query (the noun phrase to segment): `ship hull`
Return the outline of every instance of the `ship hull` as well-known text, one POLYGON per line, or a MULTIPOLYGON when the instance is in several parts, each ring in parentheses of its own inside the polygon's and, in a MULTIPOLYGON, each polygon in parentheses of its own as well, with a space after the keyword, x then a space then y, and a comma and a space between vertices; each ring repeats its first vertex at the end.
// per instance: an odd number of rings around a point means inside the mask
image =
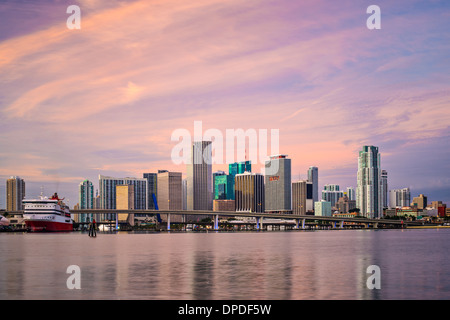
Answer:
POLYGON ((28 229, 32 232, 62 232, 73 231, 73 224, 71 223, 59 222, 54 221, 36 220, 26 220, 25 223, 28 229))

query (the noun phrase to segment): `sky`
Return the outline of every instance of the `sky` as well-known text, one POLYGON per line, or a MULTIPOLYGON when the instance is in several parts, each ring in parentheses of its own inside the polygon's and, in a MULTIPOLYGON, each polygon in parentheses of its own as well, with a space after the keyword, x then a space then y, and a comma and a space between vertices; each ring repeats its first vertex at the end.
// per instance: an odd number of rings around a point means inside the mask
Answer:
MULTIPOLYGON (((356 185, 358 151, 365 145, 379 146, 381 165, 388 173, 389 189, 410 187, 412 197, 424 193, 430 201, 439 200, 450 205, 450 1, 405 1, 262 0, 215 0, 55 1, 0 1, 0 209, 5 207, 5 180, 11 176, 19 176, 27 182, 26 198, 37 197, 43 185, 46 195, 57 192, 73 206, 78 202, 78 184, 87 178, 98 188, 98 175, 141 178, 143 173, 163 169, 186 173, 186 165, 174 163, 170 154, 177 143, 170 138, 178 128, 194 133, 194 121, 201 121, 203 130, 216 129, 223 133, 230 129, 279 131, 279 152, 292 159, 292 180, 306 179, 309 166, 319 167, 319 191, 326 184, 338 184, 343 188, 356 185), (374 3, 381 9, 381 29, 368 30, 366 22, 371 15, 365 11, 374 3), (78 5, 81 11, 81 29, 68 29, 67 21, 71 14, 66 12, 69 5, 78 5)), ((213 170, 228 170, 226 164, 214 164, 213 170)), ((261 161, 254 164, 254 171, 261 171, 261 161)))

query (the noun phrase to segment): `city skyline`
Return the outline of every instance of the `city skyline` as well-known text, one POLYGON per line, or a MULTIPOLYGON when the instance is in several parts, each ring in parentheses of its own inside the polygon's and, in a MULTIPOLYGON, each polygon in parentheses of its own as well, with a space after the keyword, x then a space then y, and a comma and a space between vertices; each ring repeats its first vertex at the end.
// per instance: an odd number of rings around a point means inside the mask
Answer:
MULTIPOLYGON (((170 162, 171 132, 178 128, 192 129, 195 120, 202 120, 204 129, 280 129, 280 153, 288 154, 292 161, 292 181, 306 180, 309 166, 319 167, 319 193, 328 184, 356 187, 357 153, 364 144, 378 146, 382 155, 381 168, 389 173, 389 190, 410 188, 411 198, 424 194, 430 199, 450 203, 450 141, 449 74, 448 54, 449 2, 439 1, 425 4, 421 1, 378 1, 382 16, 382 30, 367 30, 366 25, 366 5, 352 1, 261 2, 175 1, 78 2, 82 13, 81 30, 66 29, 67 4, 51 1, 20 3, 8 1, 0 3, 0 80, 2 84, 0 91, 0 207, 6 207, 6 180, 11 176, 19 176, 26 181, 26 197, 39 196, 42 185, 48 195, 58 192, 75 205, 78 199, 77 186, 87 178, 98 188, 98 175, 142 178, 142 174, 162 169, 185 173, 185 167, 170 162)), ((225 164, 213 166, 213 171, 227 169, 225 164)), ((254 164, 256 173, 264 164, 254 164)))

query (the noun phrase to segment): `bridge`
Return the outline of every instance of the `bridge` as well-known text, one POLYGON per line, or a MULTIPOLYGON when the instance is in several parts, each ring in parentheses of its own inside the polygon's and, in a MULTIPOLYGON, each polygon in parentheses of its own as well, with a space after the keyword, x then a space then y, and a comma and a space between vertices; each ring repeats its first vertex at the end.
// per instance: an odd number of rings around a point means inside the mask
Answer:
MULTIPOLYGON (((139 210, 99 209, 73 209, 69 212, 74 215, 83 214, 111 214, 115 216, 116 227, 118 223, 118 214, 160 215, 165 215, 167 222, 167 230, 170 230, 171 224, 180 222, 171 222, 172 216, 182 216, 184 221, 187 216, 196 216, 213 217, 213 230, 219 230, 219 217, 242 218, 255 218, 255 226, 257 230, 261 230, 265 219, 276 219, 280 221, 285 220, 285 225, 291 225, 297 229, 306 229, 306 221, 318 221, 330 223, 335 228, 344 228, 344 223, 355 225, 363 225, 367 228, 377 228, 381 226, 392 228, 397 228, 422 225, 422 222, 412 221, 406 221, 386 219, 370 219, 362 217, 335 217, 307 215, 300 215, 281 213, 266 213, 248 212, 226 211, 192 210, 149 210, 145 209, 139 210)), ((0 210, 0 214, 22 215, 24 211, 10 211, 0 210)))

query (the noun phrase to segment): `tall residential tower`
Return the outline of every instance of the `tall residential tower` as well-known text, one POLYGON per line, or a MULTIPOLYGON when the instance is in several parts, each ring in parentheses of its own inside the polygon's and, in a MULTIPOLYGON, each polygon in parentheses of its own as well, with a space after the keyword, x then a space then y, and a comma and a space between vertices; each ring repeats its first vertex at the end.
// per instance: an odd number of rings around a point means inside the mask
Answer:
POLYGON ((364 146, 362 150, 359 153, 357 178, 356 201, 357 208, 359 208, 361 215, 371 218, 381 218, 383 213, 382 201, 381 180, 380 157, 378 147, 372 146, 364 146))

